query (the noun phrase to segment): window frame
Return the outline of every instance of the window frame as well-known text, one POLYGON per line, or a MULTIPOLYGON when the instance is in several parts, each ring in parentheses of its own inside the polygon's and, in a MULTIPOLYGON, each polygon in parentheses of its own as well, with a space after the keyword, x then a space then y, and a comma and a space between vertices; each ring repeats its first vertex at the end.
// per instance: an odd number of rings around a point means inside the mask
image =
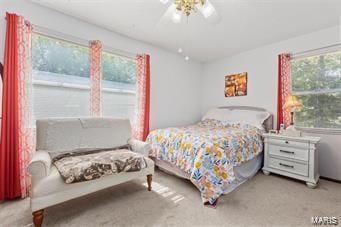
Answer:
MULTIPOLYGON (((39 35, 45 36, 52 39, 56 39, 61 41, 70 43, 88 48, 89 48, 89 41, 81 38, 64 33, 53 30, 43 27, 35 25, 32 32, 39 35)), ((92 85, 80 85, 68 83, 60 82, 45 81, 41 80, 36 80, 32 78, 32 85, 39 85, 55 87, 70 88, 78 89, 83 90, 90 90, 92 85)), ((122 57, 127 58, 134 60, 136 59, 136 53, 129 52, 121 50, 102 44, 102 53, 105 52, 122 57)), ((121 94, 136 95, 136 91, 125 90, 121 89, 105 88, 101 87, 101 92, 107 92, 121 94)))
MULTIPOLYGON (((34 28, 33 33, 62 41, 71 43, 88 48, 89 48, 89 41, 84 39, 79 38, 68 34, 56 31, 43 27, 35 25, 34 28)), ((37 80, 32 79, 32 84, 51 86, 60 87, 80 89, 86 89, 90 90, 90 86, 72 84, 60 82, 53 82, 37 80)), ((130 59, 135 60, 136 54, 130 52, 119 50, 103 44, 102 53, 105 52, 115 55, 130 59)), ((101 89, 107 92, 119 93, 123 93, 136 94, 136 92, 126 91, 128 90, 115 89, 103 88, 101 89)))
MULTIPOLYGON (((103 45, 102 51, 102 55, 104 51, 105 52, 114 55, 132 60, 136 60, 136 55, 134 55, 131 53, 123 51, 118 50, 105 45, 103 45)), ((136 95, 136 90, 134 91, 119 89, 107 88, 103 88, 102 86, 101 90, 103 91, 115 93, 124 93, 129 94, 136 95)), ((101 81, 103 81, 103 78, 102 78, 101 77, 101 81)), ((103 69, 103 64, 102 67, 103 69)), ((102 76, 103 77, 103 74, 102 76)))
MULTIPOLYGON (((66 42, 74 44, 80 46, 84 47, 89 48, 89 41, 84 40, 74 36, 59 32, 50 29, 35 25, 33 30, 32 33, 48 37, 49 38, 59 40, 63 42, 66 42)), ((59 82, 44 81, 40 80, 36 80, 32 77, 32 84, 35 85, 43 85, 57 87, 68 88, 72 88, 86 90, 90 90, 90 84, 89 86, 85 85, 79 85, 67 83, 59 82)))
MULTIPOLYGON (((108 54, 111 54, 120 57, 129 59, 135 61, 135 64, 137 68, 136 59, 136 54, 133 54, 115 49, 105 45, 103 45, 102 48, 102 58, 104 52, 108 54)), ((103 97, 103 91, 104 92, 112 93, 129 95, 130 96, 134 96, 136 100, 137 92, 137 87, 135 83, 135 89, 134 91, 121 89, 108 88, 104 88, 101 84, 101 97, 103 97)), ((102 116, 106 116, 107 115, 103 115, 104 111, 104 105, 103 98, 102 99, 101 105, 102 107, 102 116)), ((102 72, 101 79, 101 83, 104 81, 103 76, 103 60, 101 68, 102 72)), ((130 122, 133 124, 134 119, 130 122)), ((137 103, 134 104, 137 105, 137 103)))
MULTIPOLYGON (((336 52, 341 51, 341 44, 337 43, 339 44, 332 45, 325 47, 314 49, 315 50, 306 51, 292 55, 291 61, 304 58, 312 57, 317 55, 321 55, 336 52)), ((309 133, 326 134, 337 135, 341 135, 341 128, 323 128, 305 127, 295 126, 298 130, 309 133)), ((308 95, 325 94, 339 92, 341 93, 341 88, 337 88, 335 89, 323 89, 311 91, 304 91, 292 92, 293 95, 308 95)), ((292 81, 293 79, 293 74, 292 76, 292 81)))

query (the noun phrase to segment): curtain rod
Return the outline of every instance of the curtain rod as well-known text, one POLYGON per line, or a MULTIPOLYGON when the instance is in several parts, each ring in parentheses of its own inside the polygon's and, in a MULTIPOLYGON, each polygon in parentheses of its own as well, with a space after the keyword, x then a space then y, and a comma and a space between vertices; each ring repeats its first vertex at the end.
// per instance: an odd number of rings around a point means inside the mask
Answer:
POLYGON ((297 58, 303 56, 310 55, 308 54, 313 54, 317 52, 323 52, 329 50, 327 49, 331 49, 336 48, 334 49, 340 48, 341 51, 341 43, 337 43, 335 44, 334 44, 323 47, 313 49, 299 52, 293 53, 292 56, 293 58, 297 58))
POLYGON ((53 30, 43 27, 37 25, 33 25, 33 32, 38 34, 63 41, 69 42, 75 44, 86 47, 89 47, 89 41, 84 39, 79 38, 68 34, 63 33, 53 30))
MULTIPOLYGON (((25 19, 24 20, 25 25, 30 26, 33 24, 29 23, 31 22, 25 19)), ((15 13, 11 13, 9 14, 14 14, 20 17, 22 17, 22 16, 15 13)), ((7 17, 5 16, 4 17, 4 18, 7 22, 7 17)))
MULTIPOLYGON (((89 47, 89 45, 88 45, 90 41, 77 37, 67 34, 63 33, 47 28, 37 25, 33 25, 33 28, 36 33, 47 36, 52 38, 56 38, 61 40, 73 43, 79 45, 87 47, 89 47)), ((113 48, 104 44, 103 45, 103 51, 106 51, 122 57, 128 58, 135 59, 136 55, 136 54, 129 52, 113 48)))
MULTIPOLYGON (((48 37, 60 39, 60 40, 70 42, 79 45, 83 46, 88 47, 88 44, 90 41, 80 38, 67 34, 63 33, 41 26, 37 25, 33 25, 29 22, 30 21, 25 20, 25 24, 28 25, 32 25, 34 29, 35 32, 42 35, 48 36, 48 37)), ((103 44, 103 50, 114 54, 123 57, 127 58, 136 59, 135 58, 137 54, 122 50, 116 49, 107 45, 103 44)), ((5 15, 5 20, 7 20, 7 18, 5 15)))
MULTIPOLYGON (((70 42, 79 45, 83 46, 88 47, 88 44, 90 41, 80 38, 67 34, 56 31, 42 26, 36 25, 32 25, 29 21, 25 20, 26 25, 31 25, 34 27, 34 32, 38 34, 44 35, 53 38, 61 39, 59 40, 70 42)), ((136 55, 136 54, 122 50, 116 49, 104 44, 103 45, 103 50, 106 51, 110 52, 116 55, 123 57, 135 59, 136 55)), ((5 15, 5 20, 7 20, 6 16, 5 15)))
POLYGON ((111 47, 104 44, 103 45, 103 46, 102 50, 106 52, 112 53, 119 56, 127 58, 134 59, 136 58, 136 54, 131 53, 126 51, 116 49, 111 47))

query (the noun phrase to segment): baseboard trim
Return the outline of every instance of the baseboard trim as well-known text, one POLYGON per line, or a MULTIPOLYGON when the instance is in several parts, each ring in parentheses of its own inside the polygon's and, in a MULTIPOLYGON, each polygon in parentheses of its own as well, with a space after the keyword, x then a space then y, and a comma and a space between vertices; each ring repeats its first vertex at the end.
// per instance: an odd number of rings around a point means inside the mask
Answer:
POLYGON ((322 179, 326 179, 324 180, 332 181, 338 183, 340 183, 341 185, 341 180, 339 180, 335 179, 322 176, 319 177, 322 179))

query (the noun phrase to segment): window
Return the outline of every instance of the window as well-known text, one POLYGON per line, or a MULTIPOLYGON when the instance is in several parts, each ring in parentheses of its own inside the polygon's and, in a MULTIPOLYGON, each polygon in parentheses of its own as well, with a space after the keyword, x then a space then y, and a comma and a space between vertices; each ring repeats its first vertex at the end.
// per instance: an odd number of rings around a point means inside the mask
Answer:
POLYGON ((52 117, 70 117, 89 116, 90 112, 90 97, 89 60, 89 49, 90 48, 69 42, 35 33, 32 33, 32 65, 33 87, 34 115, 36 119, 52 117))
MULTIPOLYGON (((32 60, 34 115, 36 119, 55 117, 82 117, 90 115, 90 51, 89 47, 52 37, 36 33, 32 33, 32 60)), ((134 116, 136 99, 136 63, 135 59, 121 56, 108 52, 102 52, 102 86, 101 95, 102 115, 108 117, 129 118, 133 121, 134 116)))
POLYGON ((128 118, 133 121, 136 102, 136 90, 135 86, 136 82, 136 61, 130 58, 124 57, 107 52, 102 52, 102 114, 104 116, 122 118, 128 118))
POLYGON ((295 124, 300 127, 321 128, 336 128, 341 129, 341 50, 307 57, 294 58, 292 62, 292 91, 301 101, 303 105, 303 109, 295 114, 295 124))

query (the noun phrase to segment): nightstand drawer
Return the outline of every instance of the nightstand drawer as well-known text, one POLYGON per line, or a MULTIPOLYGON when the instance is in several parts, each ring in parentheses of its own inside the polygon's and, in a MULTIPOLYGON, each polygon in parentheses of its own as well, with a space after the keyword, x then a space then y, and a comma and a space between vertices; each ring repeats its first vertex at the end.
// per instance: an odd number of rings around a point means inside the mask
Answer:
POLYGON ((308 165, 306 164, 302 164, 279 159, 273 158, 269 158, 269 167, 272 168, 300 175, 304 176, 308 176, 308 165))
POLYGON ((288 140, 276 139, 271 139, 270 141, 269 139, 269 144, 272 144, 281 146, 285 146, 288 147, 286 146, 301 148, 306 149, 304 148, 308 149, 309 147, 309 143, 305 142, 300 142, 288 140))
POLYGON ((308 162, 309 149, 300 149, 292 147, 280 146, 279 146, 271 144, 269 146, 269 153, 270 155, 274 155, 282 157, 294 159, 308 162))

